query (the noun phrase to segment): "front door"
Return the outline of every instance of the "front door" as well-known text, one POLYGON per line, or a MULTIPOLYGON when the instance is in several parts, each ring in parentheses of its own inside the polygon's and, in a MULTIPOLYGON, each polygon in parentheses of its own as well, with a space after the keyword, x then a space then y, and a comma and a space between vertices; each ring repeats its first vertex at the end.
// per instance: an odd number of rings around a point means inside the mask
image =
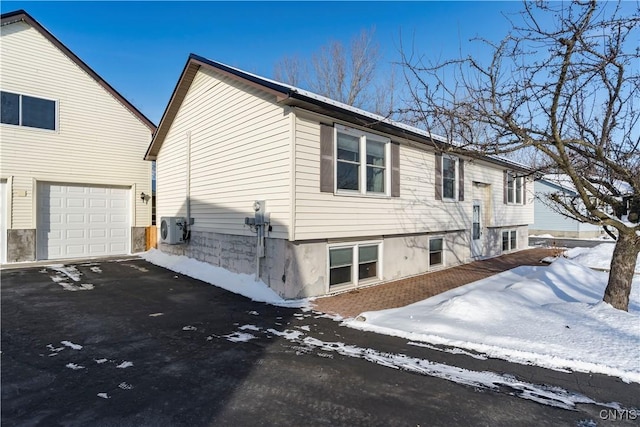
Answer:
POLYGON ((483 256, 483 241, 482 218, 482 202, 479 200, 474 200, 473 205, 472 223, 471 238, 471 251, 472 257, 477 258, 483 256))

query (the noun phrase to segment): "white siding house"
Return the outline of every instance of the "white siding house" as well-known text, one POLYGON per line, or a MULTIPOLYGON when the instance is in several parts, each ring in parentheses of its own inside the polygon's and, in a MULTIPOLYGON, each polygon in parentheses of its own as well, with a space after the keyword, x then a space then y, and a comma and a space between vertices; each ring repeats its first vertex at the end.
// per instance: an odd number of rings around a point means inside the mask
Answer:
POLYGON ((2 94, 2 118, 0 126, 0 176, 2 188, 0 207, 2 215, 2 262, 10 262, 123 254, 145 250, 145 230, 151 223, 151 198, 143 200, 141 194, 151 195, 151 163, 144 160, 144 154, 156 127, 150 121, 49 32, 23 10, 2 15, 0 86, 2 94))
POLYGON ((556 193, 560 193, 569 197, 578 195, 567 176, 563 178, 555 175, 550 177, 540 179, 535 181, 534 187, 535 191, 535 200, 534 205, 535 219, 534 223, 530 226, 529 232, 533 235, 551 235, 555 237, 582 238, 588 238, 601 237, 604 233, 603 228, 592 224, 580 222, 574 219, 569 218, 551 207, 548 200, 548 195, 556 193))
POLYGON ((523 166, 497 158, 475 159, 445 152, 449 145, 441 138, 288 85, 284 85, 195 55, 190 55, 145 158, 157 162, 157 217, 190 217, 189 233, 183 233, 184 243, 169 245, 166 236, 159 246, 162 251, 190 256, 241 273, 256 273, 285 299, 312 296, 398 279, 527 247, 528 224, 533 223, 532 185, 523 166), (263 245, 254 226, 244 224, 261 218, 253 212, 257 200, 269 216, 263 245))

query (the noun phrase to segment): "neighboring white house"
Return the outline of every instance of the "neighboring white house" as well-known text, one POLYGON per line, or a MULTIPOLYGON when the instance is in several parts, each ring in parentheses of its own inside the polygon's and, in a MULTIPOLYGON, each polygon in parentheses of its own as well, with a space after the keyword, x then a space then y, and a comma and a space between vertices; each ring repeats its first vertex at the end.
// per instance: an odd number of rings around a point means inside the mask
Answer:
POLYGON ((534 186, 535 195, 534 210, 535 222, 528 228, 531 235, 551 235, 555 237, 582 238, 591 238, 603 236, 604 232, 603 228, 589 223, 584 223, 567 217, 551 206, 548 197, 551 194, 559 193, 569 198, 578 195, 569 177, 561 174, 554 174, 550 175, 546 175, 535 181, 534 186))
POLYGON ((151 223, 151 204, 149 198, 140 196, 151 194, 151 163, 143 159, 155 128, 154 124, 49 32, 23 10, 1 15, 1 44, 0 86, 2 101, 0 132, 0 168, 1 262, 9 262, 124 254, 145 250, 145 230, 151 223))
POLYGON ((533 222, 532 194, 527 193, 526 169, 520 165, 496 158, 476 159, 439 153, 448 146, 442 138, 294 87, 278 83, 192 54, 187 62, 145 158, 157 161, 157 214, 166 224, 160 233, 165 242, 172 238, 174 217, 186 217, 189 210, 193 223, 186 243, 172 245, 161 242, 158 248, 169 253, 182 254, 238 272, 258 275, 285 299, 321 295, 432 271, 527 247, 528 225, 533 222), (254 210, 271 215, 262 246, 252 223, 261 219, 254 210))

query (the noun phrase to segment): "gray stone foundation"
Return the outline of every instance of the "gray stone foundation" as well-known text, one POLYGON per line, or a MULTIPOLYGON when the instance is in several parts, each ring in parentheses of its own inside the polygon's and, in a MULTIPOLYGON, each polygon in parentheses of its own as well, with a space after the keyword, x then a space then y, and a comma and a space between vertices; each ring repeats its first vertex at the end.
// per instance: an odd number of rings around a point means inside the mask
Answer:
POLYGON ((131 227, 131 252, 133 253, 144 252, 146 249, 146 227, 131 227))
POLYGON ((16 262, 35 261, 36 257, 36 229, 9 229, 7 232, 7 248, 6 259, 7 263, 16 262))

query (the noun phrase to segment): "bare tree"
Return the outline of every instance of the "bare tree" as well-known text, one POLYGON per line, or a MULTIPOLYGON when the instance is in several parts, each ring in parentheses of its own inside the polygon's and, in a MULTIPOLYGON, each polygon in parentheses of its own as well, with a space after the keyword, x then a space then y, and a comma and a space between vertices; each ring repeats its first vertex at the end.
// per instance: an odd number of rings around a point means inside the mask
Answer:
POLYGON ((608 284, 602 299, 618 309, 627 310, 633 274, 640 247, 640 226, 638 216, 640 212, 640 112, 639 108, 640 90, 638 37, 640 18, 637 3, 616 3, 576 0, 570 3, 525 3, 520 18, 508 35, 499 44, 477 39, 493 53, 485 64, 480 58, 468 57, 430 63, 424 58, 403 50, 402 64, 411 94, 411 108, 405 110, 414 118, 414 123, 436 133, 444 134, 466 153, 504 155, 527 150, 537 152, 540 171, 549 170, 566 175, 578 194, 574 197, 553 195, 552 200, 563 213, 572 218, 614 230, 617 237, 608 284))
POLYGON ((299 86, 302 81, 302 76, 307 74, 304 63, 302 61, 298 56, 294 56, 290 57, 285 57, 281 59, 281 61, 276 64, 274 68, 274 76, 276 80, 295 86, 299 86))
POLYGON ((387 117, 394 111, 395 75, 393 71, 389 76, 380 76, 380 66, 382 58, 378 44, 375 40, 375 29, 362 31, 352 39, 347 47, 340 41, 332 41, 313 55, 310 60, 305 62, 297 57, 284 57, 276 65, 274 69, 274 75, 277 80, 296 86, 303 87, 334 100, 353 106, 365 109, 387 117))

